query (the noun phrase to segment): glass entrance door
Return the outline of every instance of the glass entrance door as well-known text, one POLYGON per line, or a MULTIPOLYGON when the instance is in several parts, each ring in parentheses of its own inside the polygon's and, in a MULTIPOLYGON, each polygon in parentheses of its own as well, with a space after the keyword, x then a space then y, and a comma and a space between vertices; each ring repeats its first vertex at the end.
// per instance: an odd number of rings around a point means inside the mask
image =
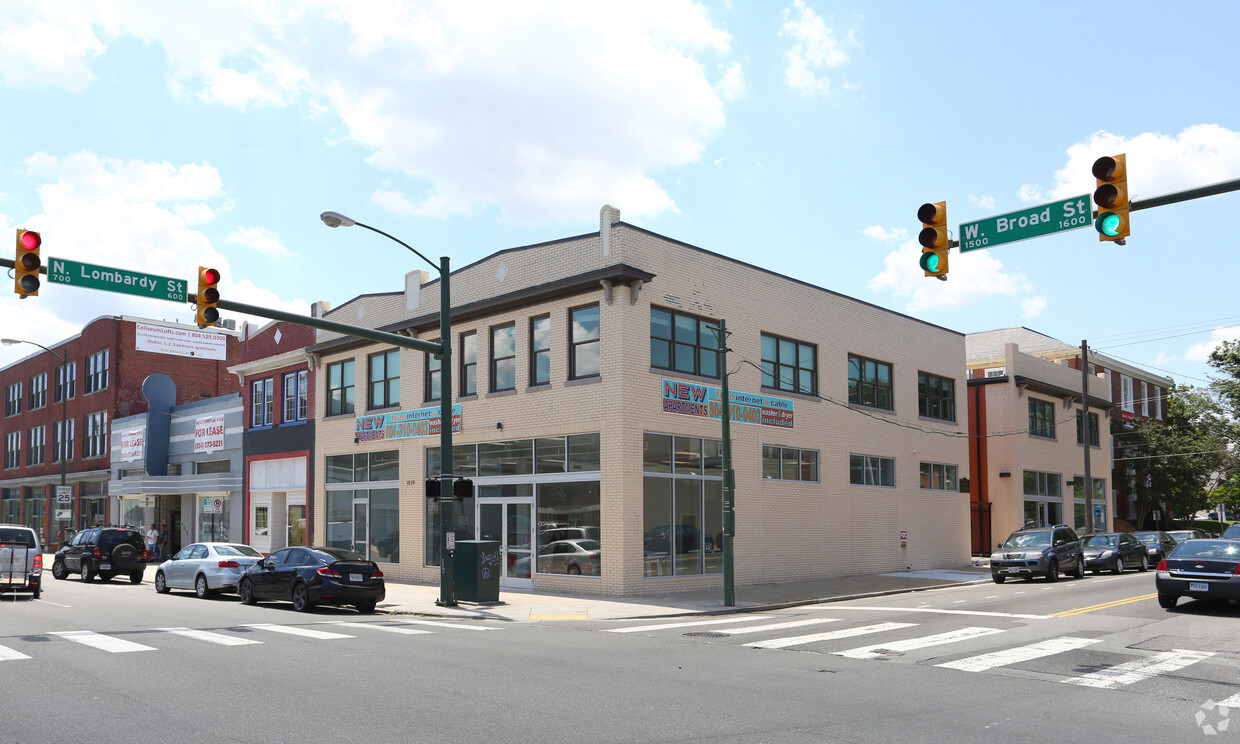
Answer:
POLYGON ((369 533, 368 523, 369 511, 369 499, 354 499, 353 504, 353 521, 352 550, 365 559, 368 555, 367 537, 369 533))
POLYGON ((480 487, 477 510, 478 540, 494 540, 500 543, 501 553, 500 587, 532 589, 532 519, 533 507, 531 498, 484 498, 486 487, 480 487))

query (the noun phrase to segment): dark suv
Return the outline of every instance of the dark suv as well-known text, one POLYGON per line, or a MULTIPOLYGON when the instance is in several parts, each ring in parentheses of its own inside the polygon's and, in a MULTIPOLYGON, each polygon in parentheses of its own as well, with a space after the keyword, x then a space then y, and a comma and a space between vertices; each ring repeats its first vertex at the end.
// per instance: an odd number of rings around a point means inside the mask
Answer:
POLYGON ((151 554, 146 550, 143 535, 135 529, 108 527, 85 529, 75 534, 69 542, 61 546, 54 557, 51 571, 54 578, 63 580, 71 573, 79 573, 83 582, 90 582, 97 576, 106 581, 118 575, 128 575, 133 584, 141 583, 147 562, 153 560, 151 554))
POLYGON ((1074 530, 1066 525, 1055 525, 1046 527, 1021 529, 1013 532, 992 555, 990 560, 992 578, 995 583, 1003 583, 1007 577, 1020 577, 1028 580, 1036 576, 1043 576, 1049 581, 1056 581, 1061 571, 1080 579, 1084 574, 1084 562, 1080 540, 1074 530))

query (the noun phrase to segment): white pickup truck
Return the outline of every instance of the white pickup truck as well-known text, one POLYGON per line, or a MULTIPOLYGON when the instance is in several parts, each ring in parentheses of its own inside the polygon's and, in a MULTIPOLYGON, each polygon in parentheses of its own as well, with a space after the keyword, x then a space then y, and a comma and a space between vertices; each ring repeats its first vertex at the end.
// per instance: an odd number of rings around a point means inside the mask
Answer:
POLYGON ((0 591, 27 591, 32 593, 34 599, 38 599, 41 592, 42 555, 37 535, 33 529, 19 525, 0 525, 0 591))

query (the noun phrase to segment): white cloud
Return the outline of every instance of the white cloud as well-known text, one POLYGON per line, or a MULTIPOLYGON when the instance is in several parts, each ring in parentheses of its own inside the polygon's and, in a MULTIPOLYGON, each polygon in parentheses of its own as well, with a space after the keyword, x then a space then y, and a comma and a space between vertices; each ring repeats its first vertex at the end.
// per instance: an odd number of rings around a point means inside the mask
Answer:
MULTIPOLYGON (((804 0, 794 0, 793 6, 784 9, 780 35, 792 38, 792 44, 786 53, 785 81, 790 87, 804 95, 829 94, 831 90, 831 79, 825 75, 826 71, 837 69, 849 61, 849 48, 860 48, 859 35, 860 18, 855 26, 839 38, 834 28, 827 25, 823 18, 805 4, 804 0)), ((853 90, 860 86, 845 84, 846 89, 853 90)))
POLYGON ((234 230, 225 238, 228 242, 242 246, 266 255, 275 256, 289 256, 289 251, 280 241, 275 233, 263 227, 242 227, 234 230))
POLYGON ((1045 306, 1047 300, 1034 294, 1030 282, 1020 272, 1008 272, 1000 261, 986 251, 973 251, 967 261, 958 260, 959 253, 952 254, 949 259, 950 272, 948 281, 942 282, 925 276, 918 263, 922 251, 920 245, 910 240, 885 257, 883 271, 873 278, 868 285, 871 290, 886 292, 895 297, 905 299, 905 311, 913 314, 939 308, 961 307, 978 304, 984 299, 1005 298, 1020 305, 1026 317, 1038 314, 1045 306), (950 266, 951 259, 957 259, 956 265, 950 266))
POLYGON ((1190 345, 1185 351, 1184 358, 1189 361, 1203 362, 1209 359, 1210 354, 1225 341, 1233 341, 1240 340, 1240 325, 1213 329, 1211 340, 1190 345))
POLYGON ((889 230, 881 226, 876 225, 865 228, 861 233, 871 239, 881 242, 891 243, 903 241, 908 238, 908 231, 902 227, 893 228, 889 230))
POLYGON ((740 98, 746 87, 742 68, 739 62, 732 62, 726 69, 720 81, 714 88, 723 100, 731 102, 740 98))
POLYGON ((1026 203, 1033 203, 1042 201, 1043 195, 1041 187, 1036 184, 1023 184, 1018 191, 1018 197, 1021 202, 1026 203))
POLYGON ((989 210, 994 208, 996 204, 996 199, 992 196, 975 197, 975 196, 969 193, 968 197, 971 203, 977 207, 989 210))
POLYGON ((184 219, 187 224, 201 224, 210 221, 215 218, 216 214, 215 210, 208 205, 203 203, 176 204, 173 209, 176 213, 184 219))

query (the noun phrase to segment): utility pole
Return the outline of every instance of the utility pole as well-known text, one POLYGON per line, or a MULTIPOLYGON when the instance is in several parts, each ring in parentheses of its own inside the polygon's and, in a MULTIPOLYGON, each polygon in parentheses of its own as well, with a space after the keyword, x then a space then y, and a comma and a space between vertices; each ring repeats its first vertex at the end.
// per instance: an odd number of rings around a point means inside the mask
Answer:
POLYGON ((734 532, 734 498, 735 494, 734 473, 732 466, 730 430, 730 407, 729 376, 727 362, 727 340, 726 321, 720 319, 717 331, 720 355, 722 412, 721 413, 721 447, 723 476, 722 489, 723 531, 722 535, 723 551, 724 605, 730 607, 735 605, 733 540, 734 532))
POLYGON ((1086 515, 1086 534, 1094 533, 1093 502, 1093 492, 1091 472, 1090 428, 1089 421, 1089 384, 1088 361, 1088 348, 1086 339, 1081 341, 1082 405, 1082 434, 1084 457, 1084 483, 1086 515))

